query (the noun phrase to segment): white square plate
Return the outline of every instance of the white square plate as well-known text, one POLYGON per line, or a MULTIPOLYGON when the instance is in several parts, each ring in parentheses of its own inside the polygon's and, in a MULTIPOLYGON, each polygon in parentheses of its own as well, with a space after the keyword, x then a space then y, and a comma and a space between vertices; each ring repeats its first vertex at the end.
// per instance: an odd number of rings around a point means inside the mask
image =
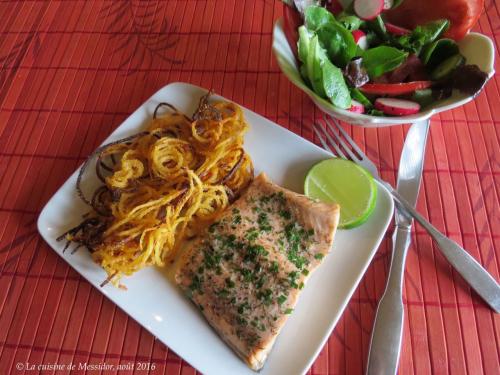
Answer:
MULTIPOLYGON (((43 209, 38 221, 39 232, 51 247, 80 274, 139 323, 193 366, 205 374, 254 374, 232 351, 209 326, 197 309, 175 286, 167 269, 149 268, 122 280, 129 290, 124 291, 109 285, 102 287, 98 286, 106 277, 105 272, 91 260, 89 253, 83 249, 72 255, 69 251, 62 255, 65 240, 57 243, 57 236, 81 222, 81 215, 90 210, 77 196, 75 189, 77 170, 55 194, 43 209)), ((377 206, 374 213, 366 223, 355 229, 337 231, 332 251, 312 276, 303 291, 295 310, 280 334, 261 374, 301 374, 308 370, 332 331, 375 253, 383 237, 393 214, 393 202, 388 192, 379 185, 377 206)), ((265 171, 274 182, 301 193, 303 182, 306 173, 313 164, 331 156, 324 150, 249 110, 244 109, 246 118, 251 127, 245 139, 245 148, 252 157, 257 172, 265 171)), ((185 113, 191 114, 197 106, 199 99, 207 91, 199 87, 183 83, 172 83, 159 90, 116 129, 104 143, 128 136, 141 130, 151 118, 153 111, 159 102, 169 102, 185 113)))

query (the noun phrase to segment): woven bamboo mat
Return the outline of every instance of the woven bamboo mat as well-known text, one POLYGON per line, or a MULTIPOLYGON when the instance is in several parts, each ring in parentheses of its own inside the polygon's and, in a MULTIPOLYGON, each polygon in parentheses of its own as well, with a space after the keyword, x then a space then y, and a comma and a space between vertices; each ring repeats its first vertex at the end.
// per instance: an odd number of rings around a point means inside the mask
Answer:
MULTIPOLYGON (((196 371, 87 283, 47 246, 36 231, 36 220, 43 205, 95 147, 151 94, 170 82, 183 81, 210 88, 315 142, 307 120, 319 114, 308 99, 282 76, 271 54, 272 26, 283 10, 280 2, 268 0, 220 1, 91 1, 0 1, 0 374, 20 373, 15 366, 79 363, 98 364, 155 363, 153 374, 190 374, 196 371)), ((497 74, 474 102, 454 111, 433 118, 418 209, 440 229, 463 246, 499 280, 500 236, 500 79, 497 74)), ((416 226, 405 273, 405 325, 400 374, 492 374, 499 373, 500 316, 495 316, 437 252, 428 235, 416 226)), ((364 371, 376 305, 384 289, 390 254, 390 230, 335 330, 309 372, 313 374, 360 374, 364 371)), ((345 127, 378 165, 384 178, 394 183, 406 127, 368 129, 345 127)), ((489 1, 476 29, 494 39, 497 50, 500 42, 500 4, 489 1)))

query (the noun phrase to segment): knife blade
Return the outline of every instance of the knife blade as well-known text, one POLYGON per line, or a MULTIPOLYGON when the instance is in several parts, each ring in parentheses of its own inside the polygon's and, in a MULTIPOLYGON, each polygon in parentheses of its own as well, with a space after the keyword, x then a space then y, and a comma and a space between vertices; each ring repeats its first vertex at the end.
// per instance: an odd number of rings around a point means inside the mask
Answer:
MULTIPOLYGON (((385 292, 379 303, 373 328, 370 346, 367 370, 367 375, 389 375, 397 373, 402 338, 404 310, 402 299, 402 291, 404 271, 406 256, 411 240, 411 230, 412 220, 397 208, 395 217, 396 229, 392 238, 393 247, 390 270, 385 292)), ((400 160, 397 183, 397 192, 415 207, 418 196, 422 174, 424 155, 430 120, 413 123, 406 137, 400 160)))

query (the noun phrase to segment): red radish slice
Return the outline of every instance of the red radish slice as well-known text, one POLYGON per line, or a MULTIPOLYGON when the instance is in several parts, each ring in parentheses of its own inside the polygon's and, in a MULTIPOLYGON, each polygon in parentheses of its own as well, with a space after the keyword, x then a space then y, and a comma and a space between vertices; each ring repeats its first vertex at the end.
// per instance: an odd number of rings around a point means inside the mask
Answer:
POLYGON ((368 43, 366 35, 362 30, 354 30, 353 32, 352 30, 352 35, 356 44, 362 49, 364 50, 368 49, 368 43))
POLYGON ((374 107, 388 115, 404 116, 413 114, 418 113, 420 109, 420 105, 416 102, 405 100, 393 98, 377 98, 374 104, 374 107))
POLYGON ((384 0, 354 0, 354 11, 361 19, 366 20, 370 20, 375 18, 382 12, 384 5, 384 0))
POLYGON ((347 110, 354 113, 358 113, 360 114, 364 113, 365 109, 363 104, 354 100, 351 100, 351 107, 347 110))
POLYGON ((386 22, 385 21, 386 30, 390 33, 394 35, 400 36, 405 35, 410 33, 411 31, 405 28, 386 22))

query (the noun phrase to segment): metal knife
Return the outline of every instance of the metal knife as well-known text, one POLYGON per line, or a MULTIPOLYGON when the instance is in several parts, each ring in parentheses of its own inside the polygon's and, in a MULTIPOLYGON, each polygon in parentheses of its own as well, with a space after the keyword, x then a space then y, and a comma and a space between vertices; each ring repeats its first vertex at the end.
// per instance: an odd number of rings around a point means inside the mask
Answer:
MULTIPOLYGON (((402 299, 402 289, 406 256, 411 240, 411 230, 412 220, 397 208, 395 217, 396 229, 392 238, 393 247, 390 270, 385 292, 379 303, 372 333, 367 370, 367 375, 391 375, 397 373, 402 338, 404 309, 402 299)), ((400 160, 397 185, 397 192, 414 207, 417 200, 421 180, 426 142, 430 120, 426 120, 412 124, 405 141, 400 160)))

